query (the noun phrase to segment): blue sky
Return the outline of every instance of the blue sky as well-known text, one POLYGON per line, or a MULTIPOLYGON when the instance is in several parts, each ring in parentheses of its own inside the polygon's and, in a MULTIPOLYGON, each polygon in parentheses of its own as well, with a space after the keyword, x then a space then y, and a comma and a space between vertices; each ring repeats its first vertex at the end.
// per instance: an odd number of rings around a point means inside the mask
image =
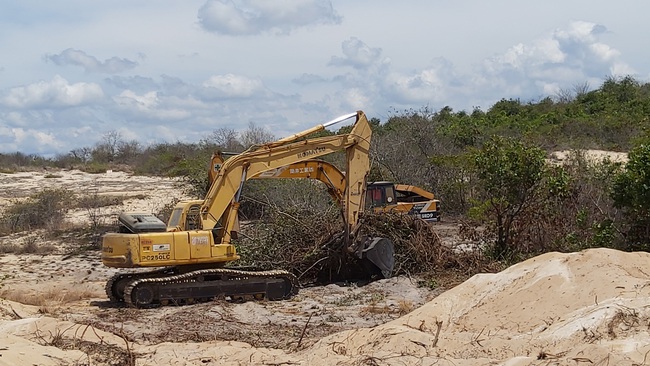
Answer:
POLYGON ((650 79, 650 49, 641 45, 650 32, 649 1, 553 0, 533 2, 517 0, 405 0, 401 1, 305 0, 124 0, 102 1, 58 0, 0 1, 0 152, 21 152, 51 155, 98 143, 106 132, 118 132, 123 140, 137 139, 144 145, 160 142, 196 142, 222 126, 243 132, 251 122, 281 137, 360 109, 385 122, 393 112, 426 107, 437 110, 445 106, 470 111, 476 107, 486 110, 502 97, 533 101, 585 83, 596 89, 606 77, 630 75, 645 83, 650 79))

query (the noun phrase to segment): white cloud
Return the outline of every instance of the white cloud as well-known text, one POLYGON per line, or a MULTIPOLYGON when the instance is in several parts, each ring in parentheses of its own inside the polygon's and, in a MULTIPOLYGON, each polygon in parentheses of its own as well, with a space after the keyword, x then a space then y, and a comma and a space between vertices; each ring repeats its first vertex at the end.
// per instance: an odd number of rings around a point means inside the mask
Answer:
POLYGON ((453 66, 450 61, 442 58, 437 58, 430 63, 427 67, 414 74, 393 73, 388 76, 384 93, 396 102, 405 104, 414 103, 418 104, 437 103, 448 103, 448 97, 453 93, 454 85, 459 83, 455 74, 453 66))
POLYGON ((356 68, 365 68, 380 61, 382 51, 381 48, 372 48, 367 45, 356 37, 352 37, 342 43, 342 50, 345 57, 339 57, 335 56, 331 58, 329 64, 335 66, 350 66, 356 68))
POLYGON ((601 37, 608 33, 604 26, 595 23, 580 21, 575 21, 527 44, 519 44, 512 47, 502 54, 485 60, 472 78, 476 81, 475 87, 483 94, 487 104, 493 103, 495 99, 487 97, 492 94, 507 98, 511 97, 525 99, 531 99, 554 94, 548 92, 555 92, 586 81, 599 80, 609 75, 617 76, 634 74, 634 70, 623 61, 619 51, 600 41, 601 37))
POLYGON ((121 1, 119 6, 73 1, 74 13, 61 11, 61 7, 21 4, 17 7, 0 5, 0 11, 10 22, 0 23, 0 40, 7 50, 0 61, 0 128, 6 128, 0 143, 0 149, 33 152, 45 138, 25 137, 18 146, 10 129, 38 130, 62 143, 62 151, 94 144, 105 131, 115 130, 138 139, 144 144, 153 141, 196 141, 213 129, 224 126, 245 130, 249 121, 265 127, 272 126, 275 134, 282 137, 338 115, 361 108, 371 117, 385 118, 392 110, 430 106, 433 110, 448 105, 456 110, 490 106, 500 98, 536 99, 586 82, 597 88, 607 75, 635 74, 632 64, 646 80, 650 77, 645 61, 648 50, 638 45, 649 5, 627 5, 625 17, 620 17, 620 5, 599 0, 596 6, 586 0, 548 4, 521 2, 502 10, 476 0, 462 6, 437 2, 360 2, 337 0, 204 0, 156 3, 121 1), (585 21, 569 23, 569 19, 597 20, 608 27, 585 21), (517 14, 538 14, 523 20, 517 14), (446 14, 432 22, 431 14, 446 14))
POLYGON ((56 55, 46 55, 45 59, 54 62, 55 64, 64 66, 67 65, 81 66, 88 72, 93 72, 113 74, 118 73, 135 68, 139 63, 123 58, 113 57, 102 62, 80 50, 69 48, 56 55))
POLYGON ((607 31, 605 26, 585 21, 574 21, 570 23, 568 28, 564 29, 558 29, 553 33, 553 38, 570 41, 577 41, 584 44, 595 43, 597 35, 605 33, 607 31))
POLYGON ((9 124, 9 125, 14 126, 26 127, 30 125, 31 124, 29 119, 24 116, 23 113, 18 112, 14 111, 12 111, 2 115, 2 120, 9 124))
POLYGON ((120 76, 113 76, 104 80, 106 83, 119 89, 144 90, 150 90, 160 88, 160 85, 151 78, 138 75, 133 76, 124 77, 120 76))
POLYGON ((51 133, 33 129, 15 128, 4 128, 0 127, 0 140, 4 140, 6 138, 11 141, 10 145, 17 147, 28 145, 32 147, 30 153, 50 152, 61 148, 65 145, 60 141, 51 133))
POLYGON ((138 95, 130 90, 125 90, 118 96, 114 98, 115 102, 123 106, 132 106, 138 109, 143 110, 149 110, 157 107, 159 103, 158 99, 157 92, 153 91, 147 93, 143 95, 138 95))
MULTIPOLYGON (((364 109, 385 110, 387 106, 408 107, 427 105, 438 108, 448 105, 458 110, 463 109, 467 110, 479 106, 488 107, 501 98, 520 98, 524 100, 531 100, 546 96, 553 96, 559 91, 586 81, 596 86, 604 76, 633 74, 634 70, 623 61, 619 51, 601 41, 601 37, 608 33, 604 26, 588 22, 571 22, 567 27, 550 32, 544 36, 526 43, 519 43, 498 54, 483 61, 472 72, 460 74, 450 61, 442 57, 436 58, 423 68, 414 70, 401 70, 394 67, 387 58, 383 58, 381 49, 369 46, 360 39, 353 37, 343 42, 342 47, 343 56, 333 56, 328 64, 335 66, 352 66, 356 71, 332 76, 331 80, 339 83, 346 92, 342 94, 354 104, 358 101, 369 103, 364 109)), ((333 100, 341 99, 340 95, 331 95, 333 100)))
POLYGON ((58 142, 53 134, 49 133, 45 133, 41 131, 30 131, 32 136, 37 142, 40 146, 48 148, 58 148, 63 145, 59 142, 58 142))
POLYGON ((160 98, 157 92, 152 91, 139 95, 130 90, 126 90, 112 98, 118 108, 132 116, 143 117, 151 120, 166 121, 171 121, 180 120, 188 118, 192 115, 190 111, 174 107, 160 98))
POLYGON ((341 22, 341 18, 333 8, 330 1, 322 0, 280 0, 276 1, 260 0, 209 0, 199 9, 198 16, 200 25, 208 31, 228 35, 252 35, 267 32, 274 32, 282 34, 289 34, 294 29, 312 25, 329 24, 337 24, 341 22))
POLYGON ((610 71, 612 75, 622 76, 625 75, 634 75, 638 72, 626 63, 622 61, 616 60, 610 67, 610 71))
POLYGON ((71 84, 61 76, 55 75, 51 81, 42 81, 24 86, 12 88, 0 99, 0 102, 7 107, 20 109, 27 108, 54 108, 78 106, 99 101, 104 95, 101 87, 95 83, 88 83, 82 82, 71 84))
POLYGON ((266 92, 264 85, 260 79, 254 79, 239 75, 229 74, 224 75, 213 75, 208 80, 204 81, 202 85, 208 92, 215 96, 222 98, 248 98, 256 96, 263 96, 266 92))
POLYGON ((367 94, 368 91, 363 89, 357 88, 352 88, 345 91, 342 108, 346 109, 353 110, 361 110, 368 106, 370 102, 370 98, 367 94))
POLYGON ((603 43, 594 43, 589 46, 591 51, 601 59, 607 61, 614 60, 620 56, 620 52, 603 43))
POLYGON ((71 129, 71 136, 77 138, 79 138, 88 135, 93 132, 93 129, 89 126, 83 126, 85 127, 75 128, 71 129))

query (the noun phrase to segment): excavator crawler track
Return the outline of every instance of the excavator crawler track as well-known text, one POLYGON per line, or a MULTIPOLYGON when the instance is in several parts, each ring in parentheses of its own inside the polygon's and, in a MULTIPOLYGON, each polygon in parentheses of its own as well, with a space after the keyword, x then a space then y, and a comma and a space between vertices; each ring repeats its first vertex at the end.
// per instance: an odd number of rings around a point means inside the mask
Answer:
MULTIPOLYGON (((280 300, 287 299, 298 293, 299 284, 296 277, 289 272, 280 270, 264 271, 246 271, 223 268, 202 269, 180 274, 176 274, 168 269, 137 274, 129 279, 116 279, 124 282, 123 301, 130 306, 141 308, 147 308, 168 305, 180 305, 220 298, 236 301, 255 300, 280 300)), ((107 292, 117 292, 111 289, 115 286, 107 283, 107 292)))
POLYGON ((111 302, 124 302, 124 289, 128 283, 134 280, 144 278, 157 277, 167 275, 172 275, 177 273, 176 267, 167 267, 160 269, 151 271, 126 273, 118 273, 112 276, 107 282, 105 287, 105 291, 111 302))

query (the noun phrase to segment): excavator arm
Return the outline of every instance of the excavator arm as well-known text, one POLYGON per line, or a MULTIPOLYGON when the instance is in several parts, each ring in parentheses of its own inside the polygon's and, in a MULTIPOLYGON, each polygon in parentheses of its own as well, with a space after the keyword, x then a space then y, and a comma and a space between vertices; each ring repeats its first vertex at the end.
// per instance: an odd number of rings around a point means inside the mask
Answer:
POLYGON ((360 111, 355 114, 347 115, 284 139, 262 145, 228 159, 221 167, 207 194, 201 209, 201 222, 203 230, 211 230, 217 227, 220 243, 231 243, 231 234, 237 221, 237 216, 242 188, 245 181, 265 172, 295 163, 315 158, 345 149, 347 166, 346 186, 343 195, 346 238, 352 246, 359 221, 359 216, 364 208, 366 178, 369 170, 369 153, 371 134, 370 126, 364 113, 360 111), (309 139, 302 139, 312 133, 323 129, 327 126, 344 120, 356 116, 356 121, 350 133, 309 139))

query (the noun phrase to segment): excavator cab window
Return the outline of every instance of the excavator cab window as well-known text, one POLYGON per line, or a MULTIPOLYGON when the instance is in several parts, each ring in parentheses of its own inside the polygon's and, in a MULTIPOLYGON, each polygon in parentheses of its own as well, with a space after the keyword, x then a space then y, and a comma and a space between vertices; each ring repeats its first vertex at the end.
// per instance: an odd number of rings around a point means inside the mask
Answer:
POLYGON ((395 192, 393 184, 389 183, 373 183, 367 186, 366 206, 371 207, 379 207, 389 205, 395 202, 395 192))
POLYGON ((191 206, 188 210, 186 219, 185 228, 186 231, 196 230, 200 229, 200 205, 196 204, 191 206))
POLYGON ((172 213, 169 220, 167 227, 170 228, 175 228, 179 226, 180 226, 180 222, 182 214, 182 208, 175 208, 172 213))
POLYGON ((395 195, 394 186, 391 184, 389 185, 384 186, 385 200, 386 198, 385 204, 393 204, 395 201, 395 195))

